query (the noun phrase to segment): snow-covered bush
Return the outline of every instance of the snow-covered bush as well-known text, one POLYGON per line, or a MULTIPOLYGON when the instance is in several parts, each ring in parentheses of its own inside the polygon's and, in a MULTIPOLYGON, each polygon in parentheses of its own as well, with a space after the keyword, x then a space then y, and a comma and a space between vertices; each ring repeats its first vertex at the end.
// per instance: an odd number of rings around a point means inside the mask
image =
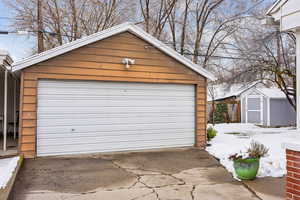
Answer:
POLYGON ((259 158, 267 156, 269 149, 264 145, 256 141, 251 141, 249 148, 244 152, 240 151, 240 152, 229 156, 229 159, 232 160, 246 159, 251 158, 259 158))

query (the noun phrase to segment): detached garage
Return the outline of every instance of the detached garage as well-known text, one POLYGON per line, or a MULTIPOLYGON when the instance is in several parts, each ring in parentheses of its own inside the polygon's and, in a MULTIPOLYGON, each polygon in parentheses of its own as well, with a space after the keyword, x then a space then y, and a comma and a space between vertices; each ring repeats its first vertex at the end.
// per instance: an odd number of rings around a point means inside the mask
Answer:
POLYGON ((204 147, 206 142, 206 86, 207 78, 214 79, 213 75, 176 52, 131 23, 125 23, 50 50, 13 64, 15 74, 21 75, 20 131, 19 151, 26 157, 30 158, 42 156, 105 152, 173 147, 193 146, 204 147))

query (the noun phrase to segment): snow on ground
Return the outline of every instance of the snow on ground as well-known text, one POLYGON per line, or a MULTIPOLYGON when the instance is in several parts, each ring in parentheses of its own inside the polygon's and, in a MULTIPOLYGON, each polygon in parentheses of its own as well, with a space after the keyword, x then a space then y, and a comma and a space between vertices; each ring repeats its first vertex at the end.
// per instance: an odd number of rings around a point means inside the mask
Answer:
POLYGON ((16 156, 18 157, 7 158, 3 159, 0 159, 0 189, 1 189, 5 188, 8 182, 13 174, 13 173, 16 168, 18 162, 20 158, 20 157, 16 156))
POLYGON ((206 150, 212 155, 220 159, 220 163, 230 172, 236 177, 233 166, 233 162, 227 158, 231 155, 246 150, 252 140, 257 141, 263 144, 270 149, 267 157, 261 158, 260 166, 258 174, 258 177, 264 177, 268 176, 275 177, 283 177, 286 173, 286 167, 285 150, 282 146, 282 143, 288 142, 292 142, 297 140, 300 141, 300 135, 295 128, 291 127, 283 128, 262 128, 257 126, 253 124, 245 124, 234 123, 230 124, 217 124, 214 128, 218 131, 217 136, 210 141, 211 146, 207 147, 206 150), (237 132, 242 133, 237 135, 229 134, 225 134, 227 133, 237 132))

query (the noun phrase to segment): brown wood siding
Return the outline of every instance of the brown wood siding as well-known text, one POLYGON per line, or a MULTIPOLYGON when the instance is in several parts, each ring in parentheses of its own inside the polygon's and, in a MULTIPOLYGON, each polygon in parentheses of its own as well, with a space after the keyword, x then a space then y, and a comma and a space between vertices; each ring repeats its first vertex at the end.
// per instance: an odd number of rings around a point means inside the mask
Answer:
POLYGON ((206 141, 206 109, 206 79, 152 46, 148 43, 131 34, 126 32, 80 48, 24 69, 22 73, 21 96, 20 131, 21 135, 20 140, 20 151, 26 158, 31 158, 36 156, 36 129, 37 89, 38 79, 51 79, 82 80, 114 81, 156 83, 169 83, 192 84, 196 86, 196 142, 196 146, 203 147, 206 141), (135 59, 136 63, 127 70, 121 62, 123 58, 128 58, 135 59))

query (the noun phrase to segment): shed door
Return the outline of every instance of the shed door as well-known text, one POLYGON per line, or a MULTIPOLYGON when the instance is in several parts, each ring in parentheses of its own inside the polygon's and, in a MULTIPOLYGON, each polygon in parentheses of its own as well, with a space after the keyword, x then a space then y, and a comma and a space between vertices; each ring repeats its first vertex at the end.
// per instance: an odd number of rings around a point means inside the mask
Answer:
POLYGON ((195 90, 193 85, 165 84, 128 83, 110 82, 75 81, 40 80, 38 86, 37 131, 37 156, 72 154, 116 151, 146 149, 157 148, 190 146, 194 145, 195 129, 195 90))
POLYGON ((262 96, 256 95, 251 95, 246 97, 246 111, 247 109, 246 116, 246 122, 249 123, 253 123, 262 124, 263 122, 263 101, 262 96))

